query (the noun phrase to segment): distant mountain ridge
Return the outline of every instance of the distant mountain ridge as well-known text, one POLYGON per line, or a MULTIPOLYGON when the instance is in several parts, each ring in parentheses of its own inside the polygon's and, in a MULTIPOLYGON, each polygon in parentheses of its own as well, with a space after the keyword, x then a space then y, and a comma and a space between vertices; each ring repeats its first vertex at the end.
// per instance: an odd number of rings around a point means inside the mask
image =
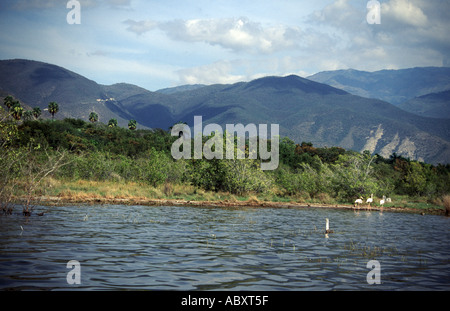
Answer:
POLYGON ((31 107, 38 106, 45 109, 50 101, 57 101, 61 106, 56 118, 72 117, 87 120, 90 112, 95 110, 99 115, 100 121, 105 123, 111 118, 117 118, 120 126, 126 126, 129 119, 136 119, 140 127, 159 128, 167 129, 180 120, 192 125, 194 115, 203 116, 203 124, 216 123, 221 125, 242 123, 267 124, 276 123, 280 125, 280 136, 287 136, 296 142, 309 141, 318 146, 338 146, 359 151, 366 150, 388 157, 393 153, 432 163, 450 163, 450 126, 448 120, 425 118, 402 110, 385 101, 357 96, 338 88, 294 75, 283 77, 265 77, 248 82, 241 82, 233 84, 199 85, 152 92, 134 85, 123 83, 105 86, 58 66, 34 61, 22 60, 0 60, 0 93, 12 95, 31 107))
POLYGON ((442 91, 443 92, 432 93, 416 97, 406 101, 397 106, 402 109, 422 116, 436 118, 441 118, 450 119, 450 90, 442 91))
MULTIPOLYGON (((41 62, 18 59, 13 60, 0 61, 0 90, 14 96, 24 104, 33 107, 37 106, 43 109, 47 108, 49 102, 54 101, 58 102, 60 109, 56 116, 57 118, 72 117, 78 117, 87 120, 89 113, 94 110, 100 115, 100 121, 106 122, 111 118, 117 116, 106 107, 106 102, 97 100, 105 100, 109 98, 103 86, 95 82, 73 72, 58 66, 41 62)), ((126 120, 121 120, 123 125, 126 120)))
POLYGON ((156 91, 157 92, 165 94, 173 94, 179 92, 189 91, 194 90, 205 86, 207 85, 199 84, 188 85, 190 84, 186 85, 184 85, 168 88, 161 89, 156 91))
POLYGON ((320 72, 306 78, 314 81, 327 84, 334 87, 344 90, 352 94, 364 97, 381 99, 394 105, 398 105, 406 101, 418 96, 450 90, 450 67, 417 67, 413 68, 394 70, 383 70, 371 72, 361 71, 351 69, 320 72))

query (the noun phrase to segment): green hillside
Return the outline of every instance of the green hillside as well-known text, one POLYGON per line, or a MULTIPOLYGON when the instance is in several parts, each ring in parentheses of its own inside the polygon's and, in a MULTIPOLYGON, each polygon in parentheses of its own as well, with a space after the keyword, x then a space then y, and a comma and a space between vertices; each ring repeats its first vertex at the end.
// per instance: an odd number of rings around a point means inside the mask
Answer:
POLYGON ((350 69, 346 70, 326 71, 318 73, 308 77, 308 79, 318 82, 327 84, 337 88, 342 89, 352 94, 365 97, 381 99, 395 105, 398 105, 412 98, 425 95, 431 93, 436 93, 450 89, 450 67, 418 67, 398 70, 383 70, 371 72, 361 71, 350 69))
POLYGON ((450 90, 441 92, 433 93, 413 98, 400 104, 398 107, 406 111, 422 116, 435 118, 439 118, 450 119, 450 90))

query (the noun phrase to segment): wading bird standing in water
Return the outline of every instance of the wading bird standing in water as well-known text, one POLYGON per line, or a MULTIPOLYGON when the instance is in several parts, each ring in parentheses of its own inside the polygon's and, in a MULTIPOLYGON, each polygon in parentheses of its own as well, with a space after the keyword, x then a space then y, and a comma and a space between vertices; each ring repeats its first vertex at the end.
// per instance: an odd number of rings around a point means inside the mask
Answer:
POLYGON ((370 208, 370 205, 373 201, 373 194, 371 194, 371 197, 366 200, 366 203, 368 203, 368 207, 370 208))
POLYGON ((355 207, 358 207, 360 203, 361 205, 363 202, 362 197, 360 198, 355 200, 355 207))
POLYGON ((329 229, 329 220, 330 219, 326 218, 326 225, 325 234, 334 233, 334 231, 329 229))
POLYGON ((383 197, 384 198, 380 200, 380 205, 383 206, 385 202, 386 198, 385 194, 383 197))

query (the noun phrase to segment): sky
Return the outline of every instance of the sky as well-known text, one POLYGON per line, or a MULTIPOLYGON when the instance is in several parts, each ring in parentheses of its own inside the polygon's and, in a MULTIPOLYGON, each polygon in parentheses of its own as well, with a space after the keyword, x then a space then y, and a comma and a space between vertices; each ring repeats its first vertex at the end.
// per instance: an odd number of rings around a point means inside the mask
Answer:
POLYGON ((0 5, 0 60, 20 58, 52 63, 82 75, 101 84, 109 85, 122 82, 134 84, 152 91, 187 84, 235 83, 270 75, 282 76, 294 74, 304 77, 323 71, 352 68, 366 71, 431 66, 450 66, 450 0, 370 0, 379 4, 379 24, 369 7, 367 0, 282 0, 272 1, 226 0, 197 0, 193 1, 167 0, 1 0, 0 5), (74 2, 79 2, 79 12, 76 8, 74 2), (67 22, 79 18, 79 23, 67 22))

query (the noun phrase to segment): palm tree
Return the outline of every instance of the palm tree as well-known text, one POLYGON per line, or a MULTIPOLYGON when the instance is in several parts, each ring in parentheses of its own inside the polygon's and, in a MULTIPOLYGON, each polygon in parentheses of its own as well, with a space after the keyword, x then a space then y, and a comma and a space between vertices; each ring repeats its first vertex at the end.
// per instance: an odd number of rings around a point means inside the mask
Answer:
POLYGON ((137 124, 136 120, 130 120, 128 124, 128 128, 131 130, 135 130, 137 126, 137 124))
POLYGON ((98 121, 98 114, 94 112, 91 112, 89 116, 89 121, 93 123, 94 123, 98 121))
POLYGON ((14 119, 19 120, 21 119, 23 112, 24 109, 19 104, 18 106, 17 104, 13 106, 11 110, 12 110, 11 115, 12 115, 14 119))
POLYGON ((10 109, 13 109, 15 107, 21 107, 21 104, 19 100, 13 100, 10 109))
POLYGON ((111 119, 110 119, 108 123, 108 126, 111 127, 116 127, 117 125, 117 119, 113 119, 115 118, 111 119))
POLYGON ((33 116, 37 119, 40 117, 41 113, 41 109, 38 107, 34 107, 32 111, 33 116))
POLYGON ((48 110, 52 115, 52 119, 54 119, 54 115, 59 111, 59 105, 55 102, 50 102, 48 106, 48 110))
POLYGON ((9 95, 4 98, 4 103, 6 107, 7 107, 9 111, 10 109, 14 104, 14 98, 10 95, 9 95))

